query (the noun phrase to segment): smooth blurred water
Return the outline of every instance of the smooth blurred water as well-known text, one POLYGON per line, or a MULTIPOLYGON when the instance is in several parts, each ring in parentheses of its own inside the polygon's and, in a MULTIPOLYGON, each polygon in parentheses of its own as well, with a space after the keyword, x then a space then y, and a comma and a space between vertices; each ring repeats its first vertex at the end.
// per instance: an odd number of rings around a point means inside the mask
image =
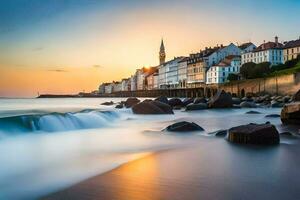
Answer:
MULTIPOLYGON (((114 168, 121 164, 149 153, 165 149, 176 148, 194 144, 200 141, 205 137, 210 137, 212 141, 216 141, 214 148, 223 145, 229 145, 225 142, 220 144, 219 139, 209 134, 214 131, 252 122, 257 123, 263 123, 269 121, 277 126, 280 131, 285 130, 278 118, 265 118, 265 114, 278 114, 280 109, 261 108, 256 110, 263 114, 244 114, 251 109, 230 109, 206 110, 193 112, 175 111, 175 115, 133 115, 130 109, 116 109, 112 106, 101 106, 101 102, 110 101, 118 102, 125 99, 117 98, 112 99, 104 98, 68 98, 64 99, 0 99, 0 199, 32 199, 53 192, 114 168), (180 120, 194 121, 203 127, 205 131, 190 135, 175 135, 161 132, 167 125, 180 120)), ((298 145, 297 140, 282 140, 282 144, 298 145)))

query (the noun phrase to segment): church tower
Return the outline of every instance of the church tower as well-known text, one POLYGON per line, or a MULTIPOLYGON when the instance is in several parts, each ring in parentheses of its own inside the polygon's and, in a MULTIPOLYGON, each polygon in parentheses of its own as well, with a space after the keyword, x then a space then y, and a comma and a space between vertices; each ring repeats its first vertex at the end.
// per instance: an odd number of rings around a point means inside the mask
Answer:
POLYGON ((166 54, 165 53, 165 49, 163 41, 163 40, 162 38, 161 43, 159 54, 159 63, 160 65, 164 63, 165 63, 166 54))

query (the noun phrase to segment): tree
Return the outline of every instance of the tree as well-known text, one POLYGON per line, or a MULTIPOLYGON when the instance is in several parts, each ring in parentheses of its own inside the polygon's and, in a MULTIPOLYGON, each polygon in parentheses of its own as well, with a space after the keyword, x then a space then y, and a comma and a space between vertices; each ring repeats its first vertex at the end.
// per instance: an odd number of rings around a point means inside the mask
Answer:
POLYGON ((238 75, 236 74, 230 73, 227 78, 228 81, 233 81, 238 80, 238 75))
POLYGON ((269 62, 261 62, 263 63, 256 64, 253 70, 251 71, 250 78, 260 78, 265 76, 269 74, 270 72, 271 74, 271 67, 270 69, 271 63, 269 62))
POLYGON ((252 77, 251 76, 253 70, 256 65, 255 63, 251 62, 247 63, 246 63, 241 66, 240 71, 240 72, 244 78, 248 79, 252 77))

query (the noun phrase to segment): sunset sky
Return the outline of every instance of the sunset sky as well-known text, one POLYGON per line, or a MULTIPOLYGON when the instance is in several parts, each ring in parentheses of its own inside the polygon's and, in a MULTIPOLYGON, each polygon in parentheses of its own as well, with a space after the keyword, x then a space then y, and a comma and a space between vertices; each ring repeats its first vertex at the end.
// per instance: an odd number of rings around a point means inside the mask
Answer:
POLYGON ((163 36, 166 49, 167 59, 199 51, 206 46, 213 46, 217 44, 240 43, 251 41, 258 45, 265 40, 274 40, 274 36, 279 35, 279 41, 292 40, 300 37, 300 0, 196 0, 192 1, 158 0, 145 1, 141 0, 112 0, 108 1, 104 0, 0 0, 0 97, 33 97, 40 93, 49 93, 62 94, 96 90, 101 82, 116 80, 127 77, 134 73, 136 68, 147 66, 153 66, 158 64, 158 53, 161 39, 163 36))

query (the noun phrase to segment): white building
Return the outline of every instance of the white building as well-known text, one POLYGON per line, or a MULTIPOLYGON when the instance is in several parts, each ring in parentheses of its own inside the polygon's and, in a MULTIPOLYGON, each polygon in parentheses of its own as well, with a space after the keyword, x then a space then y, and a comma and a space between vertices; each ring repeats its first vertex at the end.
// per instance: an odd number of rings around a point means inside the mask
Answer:
POLYGON ((105 93, 107 94, 111 94, 113 91, 113 83, 107 83, 105 86, 105 93))
POLYGON ((284 63, 283 49, 283 45, 282 44, 278 42, 278 37, 275 37, 275 42, 269 42, 261 44, 261 45, 252 51, 251 52, 243 53, 241 59, 242 57, 242 61, 241 63, 242 65, 246 63, 251 62, 258 64, 259 63, 266 62, 270 62, 272 66, 273 65, 276 65, 284 63))
POLYGON ((130 79, 130 91, 136 91, 137 89, 137 84, 136 75, 135 74, 131 76, 130 79))
POLYGON ((122 79, 121 84, 121 91, 129 91, 130 89, 130 78, 126 78, 128 79, 122 79))
POLYGON ((113 86, 112 92, 120 92, 122 89, 122 83, 120 82, 115 82, 112 84, 113 86))
POLYGON ((159 88, 162 89, 173 88, 177 88, 179 84, 178 77, 178 70, 179 62, 185 58, 183 57, 175 57, 175 58, 159 66, 159 88))
POLYGON ((240 72, 241 62, 241 57, 239 56, 233 55, 229 55, 231 56, 227 56, 226 58, 216 65, 213 66, 208 69, 207 74, 207 79, 206 84, 218 84, 223 83, 227 81, 227 78, 230 73, 237 74, 240 72))
POLYGON ((184 58, 182 60, 178 62, 178 82, 179 86, 177 87, 182 88, 186 88, 187 84, 187 65, 188 57, 184 58))

